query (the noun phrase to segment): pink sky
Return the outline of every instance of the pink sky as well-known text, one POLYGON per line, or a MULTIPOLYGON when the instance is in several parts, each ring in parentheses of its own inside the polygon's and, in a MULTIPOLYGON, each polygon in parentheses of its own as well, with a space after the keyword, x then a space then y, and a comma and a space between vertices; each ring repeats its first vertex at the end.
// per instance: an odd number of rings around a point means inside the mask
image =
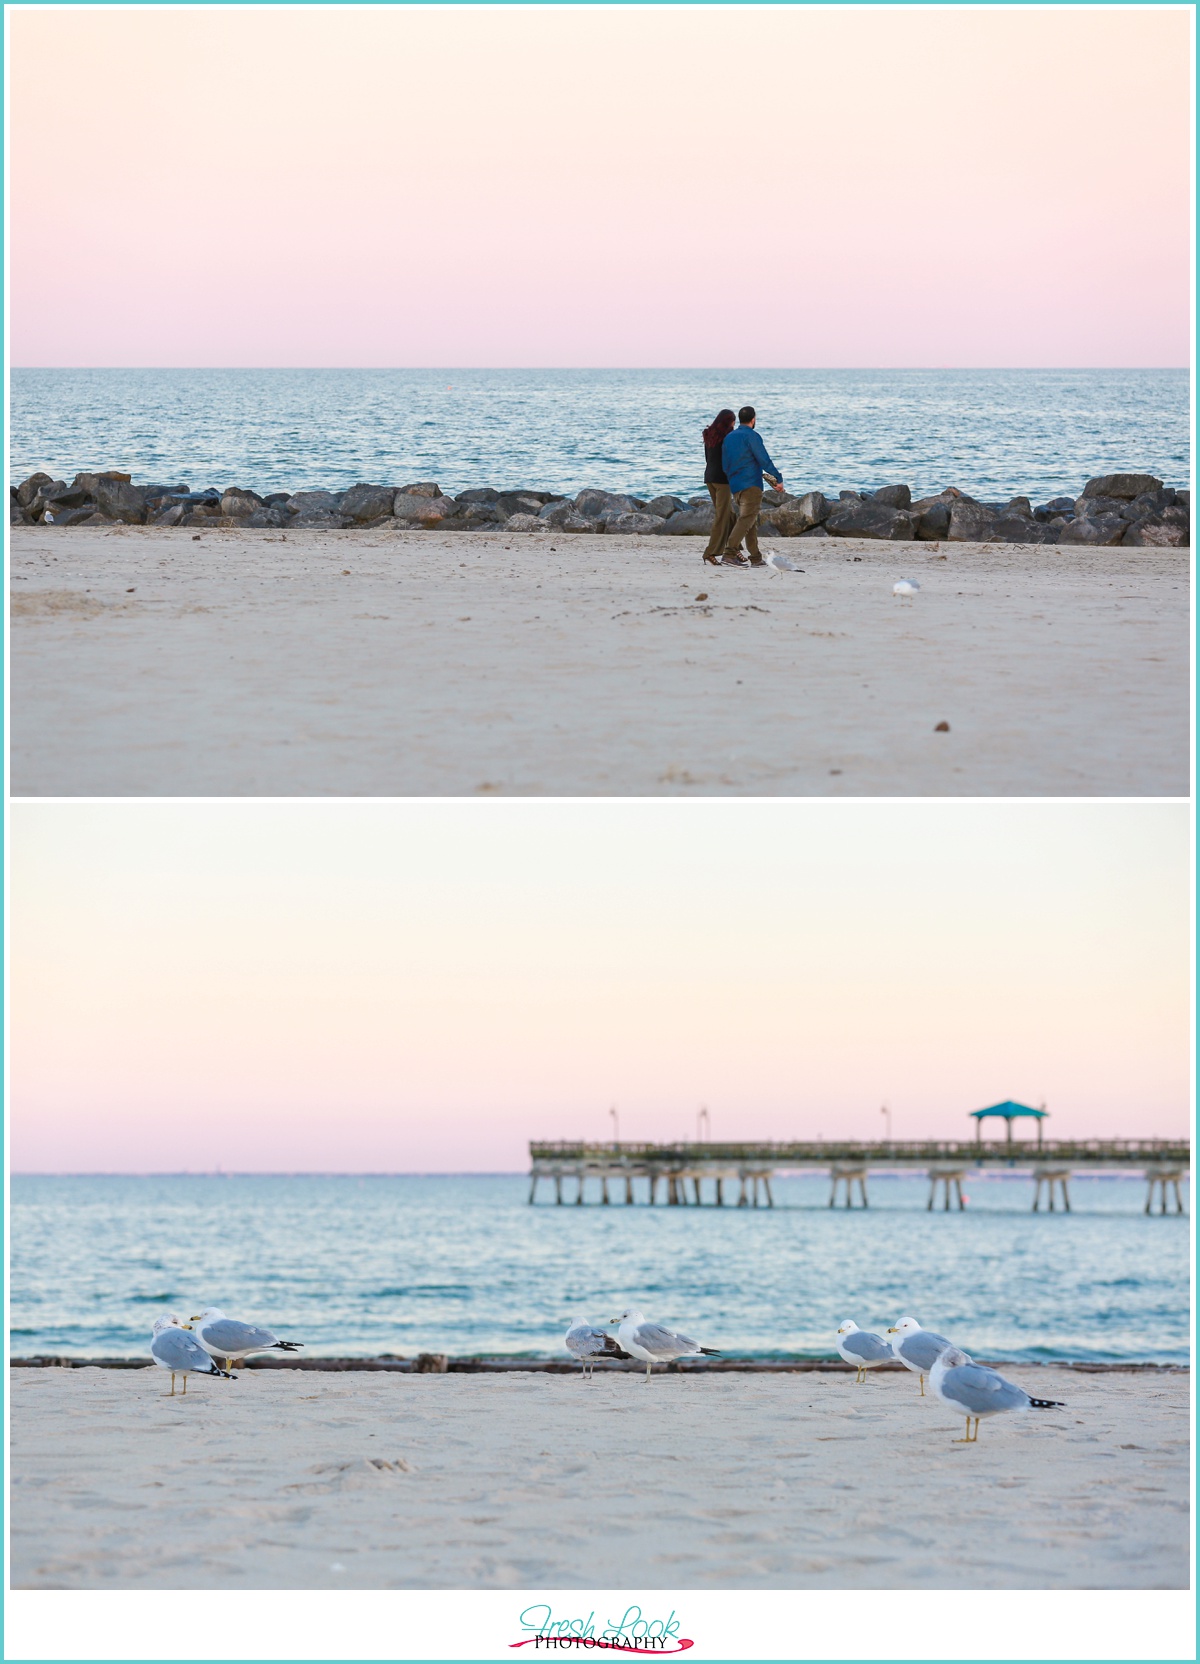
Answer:
POLYGON ((879 1136, 886 1101, 897 1138, 965 1135, 967 1111, 1009 1096, 1049 1106, 1056 1135, 1185 1136, 1189 1127, 1188 822, 1186 806, 1153 804, 472 802, 18 803, 12 808, 12 1160, 15 1170, 520 1170, 529 1138, 610 1137, 613 1102, 627 1140, 691 1137, 700 1103, 710 1106, 713 1138, 879 1136))
POLYGON ((103 9, 11 11, 11 343, 17 365, 648 365, 653 366, 1186 365, 1189 355, 1190 9, 608 7, 103 9))

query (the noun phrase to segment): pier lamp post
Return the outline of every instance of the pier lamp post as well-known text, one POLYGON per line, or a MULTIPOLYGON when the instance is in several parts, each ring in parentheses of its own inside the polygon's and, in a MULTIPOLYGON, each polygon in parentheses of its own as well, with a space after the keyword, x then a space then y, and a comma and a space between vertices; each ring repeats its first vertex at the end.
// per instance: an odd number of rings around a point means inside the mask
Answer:
POLYGON ((697 1142, 705 1142, 710 1136, 710 1119, 707 1107, 701 1106, 697 1116, 697 1142))
POLYGON ((892 1135, 891 1112, 889 1107, 885 1105, 881 1107, 881 1114, 885 1117, 886 1137, 886 1141, 889 1146, 892 1142, 892 1135))
POLYGON ((616 1107, 612 1106, 608 1112, 613 1122, 613 1139, 614 1145, 619 1145, 619 1122, 618 1113, 616 1107))

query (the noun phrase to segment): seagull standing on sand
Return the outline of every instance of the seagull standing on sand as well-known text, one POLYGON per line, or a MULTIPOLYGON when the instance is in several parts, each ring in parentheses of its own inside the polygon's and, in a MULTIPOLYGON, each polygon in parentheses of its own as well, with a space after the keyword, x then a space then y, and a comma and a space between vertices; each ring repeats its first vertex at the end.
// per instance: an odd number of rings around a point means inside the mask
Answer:
POLYGON ((930 1384, 934 1396, 967 1419, 965 1438, 952 1442, 977 1442, 979 1422, 982 1417, 1008 1411, 1027 1412, 1030 1408, 1043 1409, 1066 1406, 1061 1402, 1033 1397, 992 1369, 975 1363, 959 1349, 947 1346, 936 1360, 930 1372, 930 1384), (974 1434, 970 1429, 973 1417, 975 1424, 974 1434))
POLYGON ((304 1344, 281 1340, 269 1329, 249 1325, 230 1319, 218 1308, 207 1308, 189 1321, 201 1325, 195 1334, 200 1345, 212 1358, 225 1358, 227 1369, 251 1353, 274 1349, 291 1351, 304 1344))
POLYGON ((591 1326, 581 1314, 575 1314, 565 1336, 565 1347, 583 1363, 583 1379, 590 1379, 594 1371, 594 1362, 597 1357, 607 1357, 619 1360, 629 1358, 630 1354, 624 1351, 613 1336, 603 1329, 591 1326))
POLYGON ((901 597, 911 597, 921 589, 919 582, 906 578, 902 578, 893 585, 893 595, 901 597))
POLYGON ((183 1377, 182 1395, 186 1395, 186 1382, 188 1373, 216 1375, 231 1379, 237 1379, 218 1366, 189 1330, 173 1315, 158 1317, 153 1327, 150 1351, 155 1364, 171 1372, 171 1390, 166 1396, 175 1396, 175 1376, 180 1373, 183 1377))
POLYGON ((919 1374, 921 1396, 925 1396, 924 1383, 925 1374, 929 1373, 941 1352, 953 1345, 944 1337, 922 1329, 917 1320, 904 1316, 887 1330, 894 1355, 910 1370, 919 1374))
POLYGON ((719 1350, 704 1347, 688 1337, 648 1321, 640 1310, 630 1309, 611 1321, 619 1323, 618 1338, 620 1345, 633 1357, 647 1362, 646 1380, 649 1381, 653 1363, 670 1361, 681 1357, 698 1355, 719 1356, 719 1350))
POLYGON ((860 1330, 854 1320, 845 1320, 838 1328, 835 1339, 836 1348, 843 1360, 855 1366, 857 1371, 856 1384, 865 1384, 867 1370, 878 1367, 883 1363, 893 1361, 894 1354, 888 1341, 876 1333, 860 1330))
POLYGON ((804 570, 796 565, 785 555, 781 553, 773 553, 768 558, 768 564, 781 573, 786 571, 803 574, 804 570))

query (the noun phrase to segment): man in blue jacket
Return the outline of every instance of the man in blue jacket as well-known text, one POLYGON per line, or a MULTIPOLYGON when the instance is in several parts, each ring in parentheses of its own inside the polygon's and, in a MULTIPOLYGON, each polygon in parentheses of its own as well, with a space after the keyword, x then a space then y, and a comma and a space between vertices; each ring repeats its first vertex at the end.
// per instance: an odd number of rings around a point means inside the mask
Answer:
POLYGON ((775 488, 782 487, 782 477, 755 430, 756 414, 753 407, 745 406, 738 413, 739 426, 727 435, 722 445, 722 465, 738 510, 737 518, 726 539, 721 563, 745 567, 747 563, 739 552, 744 539, 750 554, 749 564, 755 567, 766 565, 760 553, 756 530, 763 492, 764 473, 775 488))

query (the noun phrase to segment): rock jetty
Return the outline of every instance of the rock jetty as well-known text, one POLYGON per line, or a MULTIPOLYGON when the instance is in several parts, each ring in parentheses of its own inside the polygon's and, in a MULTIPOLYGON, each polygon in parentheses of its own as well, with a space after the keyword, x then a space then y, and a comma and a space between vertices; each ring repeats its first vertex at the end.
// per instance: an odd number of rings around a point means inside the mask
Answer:
MULTIPOLYGON (((193 491, 184 483, 135 485, 129 474, 111 470, 77 474, 70 483, 37 472, 10 490, 10 523, 55 526, 133 524, 186 528, 390 528, 459 531, 498 529, 508 533, 586 533, 709 536, 714 512, 707 494, 686 499, 667 493, 650 499, 588 487, 569 497, 536 490, 469 489, 451 498, 433 481, 398 487, 361 483, 343 491, 309 490, 262 495, 241 486, 193 491)), ((1003 503, 979 501, 953 487, 914 501, 908 485, 890 485, 871 491, 841 491, 835 499, 815 490, 796 496, 775 490, 764 493, 759 536, 853 538, 892 541, 1150 546, 1190 546, 1190 491, 1170 488, 1148 473, 1116 473, 1089 479, 1078 497, 1058 497, 1036 507, 1023 495, 1003 503)))

